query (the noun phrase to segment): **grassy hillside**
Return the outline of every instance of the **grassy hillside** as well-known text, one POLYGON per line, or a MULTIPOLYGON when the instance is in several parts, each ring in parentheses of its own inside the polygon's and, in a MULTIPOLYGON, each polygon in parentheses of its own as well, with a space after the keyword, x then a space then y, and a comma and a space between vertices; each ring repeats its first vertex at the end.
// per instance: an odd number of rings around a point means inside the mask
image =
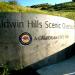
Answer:
POLYGON ((58 10, 63 11, 75 11, 75 2, 66 2, 68 3, 63 3, 54 5, 54 9, 56 6, 56 9, 54 10, 60 11, 58 10))
POLYGON ((74 19, 75 21, 75 2, 67 2, 65 3, 57 4, 53 5, 47 4, 49 3, 44 4, 40 4, 31 6, 31 8, 34 8, 46 11, 48 12, 48 14, 59 16, 66 17, 72 19, 74 19))
POLYGON ((32 5, 31 8, 38 8, 42 10, 52 11, 56 10, 55 11, 63 10, 64 11, 72 11, 73 10, 74 12, 75 8, 75 2, 65 2, 67 3, 62 3, 53 5, 47 4, 49 3, 35 5, 32 5))
POLYGON ((6 2, 0 2, 0 12, 18 12, 31 13, 45 14, 59 16, 66 17, 72 19, 74 19, 75 21, 75 2, 71 2, 60 4, 55 5, 53 6, 54 5, 49 5, 47 4, 43 5, 43 4, 38 7, 38 5, 36 5, 37 7, 36 8, 32 7, 34 8, 29 7, 25 7, 17 5, 12 5, 6 2), (43 7, 43 8, 42 9, 42 7, 43 7))
POLYGON ((32 8, 28 7, 24 7, 22 6, 9 4, 8 2, 0 2, 0 12, 19 12, 32 13, 46 13, 44 11, 32 8))

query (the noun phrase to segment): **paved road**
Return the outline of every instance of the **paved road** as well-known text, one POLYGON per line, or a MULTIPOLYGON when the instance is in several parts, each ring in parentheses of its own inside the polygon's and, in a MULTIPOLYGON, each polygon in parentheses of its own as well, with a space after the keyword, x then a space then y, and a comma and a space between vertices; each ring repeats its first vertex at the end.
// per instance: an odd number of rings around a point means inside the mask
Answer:
POLYGON ((69 59, 64 61, 57 64, 52 65, 45 67, 44 67, 38 70, 37 72, 41 74, 39 75, 75 75, 75 56, 74 56, 69 59))

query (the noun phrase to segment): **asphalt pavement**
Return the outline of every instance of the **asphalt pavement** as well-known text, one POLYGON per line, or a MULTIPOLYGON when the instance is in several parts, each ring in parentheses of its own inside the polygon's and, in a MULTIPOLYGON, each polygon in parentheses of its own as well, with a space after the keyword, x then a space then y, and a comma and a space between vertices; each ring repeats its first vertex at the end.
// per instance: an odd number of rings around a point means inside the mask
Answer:
POLYGON ((48 66, 42 68, 36 71, 41 75, 75 75, 75 56, 72 57, 66 60, 59 63, 48 66))

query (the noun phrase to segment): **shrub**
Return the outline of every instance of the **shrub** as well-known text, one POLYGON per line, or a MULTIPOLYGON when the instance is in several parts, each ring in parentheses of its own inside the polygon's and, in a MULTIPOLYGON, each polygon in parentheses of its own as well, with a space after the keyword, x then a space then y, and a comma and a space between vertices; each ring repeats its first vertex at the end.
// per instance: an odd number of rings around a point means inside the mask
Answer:
POLYGON ((13 1, 8 1, 9 5, 10 4, 18 5, 17 1, 15 1, 11 0, 13 1))

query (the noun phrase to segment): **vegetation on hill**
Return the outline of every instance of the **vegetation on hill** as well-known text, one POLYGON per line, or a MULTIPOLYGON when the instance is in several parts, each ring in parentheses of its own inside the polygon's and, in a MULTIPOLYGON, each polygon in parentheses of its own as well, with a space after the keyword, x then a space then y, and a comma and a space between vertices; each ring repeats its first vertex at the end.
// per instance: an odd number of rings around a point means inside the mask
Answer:
POLYGON ((68 3, 64 3, 52 5, 48 4, 49 3, 44 4, 32 5, 31 8, 38 8, 42 10, 52 11, 56 10, 54 11, 63 11, 61 10, 66 11, 72 11, 73 10, 74 12, 75 8, 75 2, 66 2, 68 3))
POLYGON ((10 1, 7 2, 10 4, 18 5, 18 2, 16 0, 12 1, 14 0, 10 1))
POLYGON ((45 4, 40 4, 31 6, 31 8, 34 8, 46 11, 48 12, 48 14, 59 16, 68 17, 66 18, 74 19, 75 21, 75 2, 74 1, 72 2, 61 3, 59 4, 51 5, 47 3, 45 4))
POLYGON ((75 2, 75 0, 72 0, 72 2, 75 2))
POLYGON ((6 2, 0 2, 0 12, 18 12, 31 13, 42 13, 46 14, 46 12, 41 10, 36 9, 28 7, 24 7, 19 5, 13 4, 6 2))
POLYGON ((11 1, 10 3, 8 2, 0 2, 0 12, 18 12, 31 13, 45 14, 51 15, 60 16, 70 18, 70 19, 74 19, 75 21, 75 2, 61 3, 62 4, 49 5, 48 3, 44 4, 34 5, 30 7, 25 7, 15 4, 14 5, 11 1))

